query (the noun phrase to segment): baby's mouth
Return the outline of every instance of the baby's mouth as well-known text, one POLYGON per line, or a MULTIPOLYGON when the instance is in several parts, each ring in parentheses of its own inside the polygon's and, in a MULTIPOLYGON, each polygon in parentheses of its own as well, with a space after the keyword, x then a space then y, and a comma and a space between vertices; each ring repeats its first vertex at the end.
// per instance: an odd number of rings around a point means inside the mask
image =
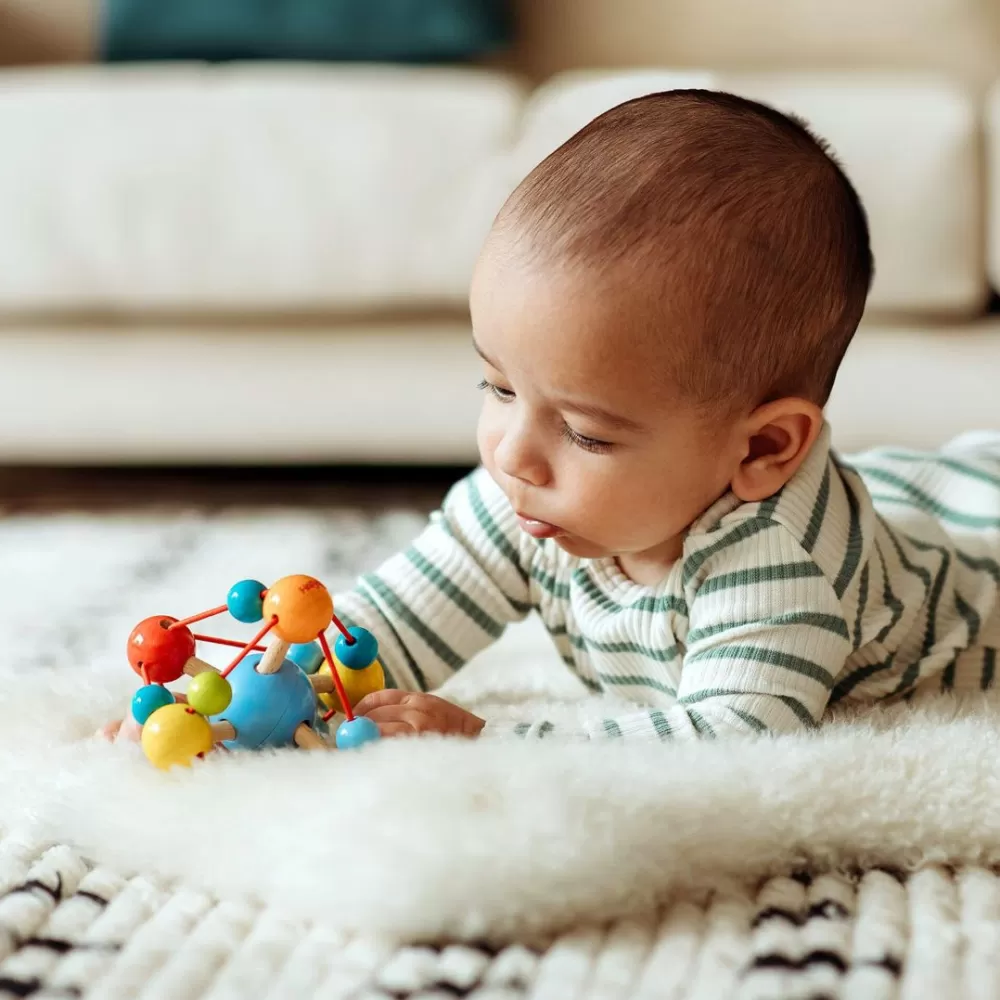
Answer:
POLYGON ((564 534, 563 529, 555 525, 519 514, 518 519, 521 529, 536 539, 543 539, 556 537, 557 535, 564 534))

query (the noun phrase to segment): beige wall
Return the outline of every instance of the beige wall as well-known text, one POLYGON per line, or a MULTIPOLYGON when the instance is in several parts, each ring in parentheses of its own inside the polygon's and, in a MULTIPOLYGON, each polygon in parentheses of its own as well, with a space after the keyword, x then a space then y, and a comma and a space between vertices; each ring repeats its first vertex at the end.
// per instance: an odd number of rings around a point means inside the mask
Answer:
POLYGON ((535 77, 544 77, 563 69, 582 66, 663 65, 755 70, 787 68, 922 68, 956 73, 982 84, 1000 74, 1000 0, 516 0, 521 38, 517 60, 535 77))
POLYGON ((88 58, 93 48, 93 31, 95 0, 0 0, 0 63, 75 61, 88 58))
MULTIPOLYGON (((917 68, 943 71, 983 83, 1000 74, 1000 0, 515 0, 520 38, 516 51, 501 62, 511 62, 538 79, 567 68, 651 65, 711 67, 745 70, 789 68, 917 68)), ((100 0, 0 0, 0 62, 82 60, 93 51, 95 9, 100 0)))

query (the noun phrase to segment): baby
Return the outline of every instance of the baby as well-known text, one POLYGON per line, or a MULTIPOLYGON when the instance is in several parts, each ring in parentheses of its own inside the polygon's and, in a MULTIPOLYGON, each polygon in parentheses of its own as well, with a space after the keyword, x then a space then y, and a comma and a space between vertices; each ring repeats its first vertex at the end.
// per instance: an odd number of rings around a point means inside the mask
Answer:
MULTIPOLYGON (((823 408, 865 306, 873 269, 865 212, 851 183, 807 128, 767 107, 724 93, 680 90, 634 99, 599 116, 543 161, 511 195, 493 226, 475 270, 470 299, 475 348, 482 358, 484 399, 477 438, 483 466, 455 486, 416 542, 336 600, 341 617, 378 635, 390 687, 357 705, 388 736, 426 732, 477 735, 484 721, 430 693, 515 621, 537 610, 568 667, 594 692, 613 690, 636 708, 588 727, 584 735, 668 740, 742 733, 780 733, 817 725, 836 702, 907 696, 921 685, 989 687, 1000 643, 1000 435, 960 439, 936 456, 888 450, 846 462, 833 454, 823 408)), ((551 722, 536 719, 515 728, 523 736, 561 735, 551 722)))

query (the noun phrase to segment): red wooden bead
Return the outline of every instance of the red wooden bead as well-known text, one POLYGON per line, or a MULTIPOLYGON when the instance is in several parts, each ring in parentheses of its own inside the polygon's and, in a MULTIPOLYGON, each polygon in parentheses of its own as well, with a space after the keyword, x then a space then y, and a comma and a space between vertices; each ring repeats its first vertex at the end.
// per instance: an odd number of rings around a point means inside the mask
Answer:
POLYGON ((185 626, 172 629, 168 627, 178 620, 169 616, 158 615, 145 619, 135 626, 128 639, 127 653, 130 664, 137 674, 144 676, 148 683, 166 684, 176 680, 183 674, 185 664, 195 654, 195 641, 193 633, 185 626))

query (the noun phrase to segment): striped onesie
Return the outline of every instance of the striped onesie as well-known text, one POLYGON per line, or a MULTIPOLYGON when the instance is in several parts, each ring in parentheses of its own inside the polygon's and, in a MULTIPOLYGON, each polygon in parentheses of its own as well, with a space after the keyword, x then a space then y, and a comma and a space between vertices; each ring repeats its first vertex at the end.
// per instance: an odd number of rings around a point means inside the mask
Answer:
MULTIPOLYGON (((593 692, 614 690, 637 708, 588 725, 586 736, 682 739, 730 732, 784 732, 817 725, 830 707, 846 700, 869 701, 908 695, 920 686, 991 687, 1000 643, 1000 435, 968 435, 934 454, 882 449, 843 461, 831 451, 829 427, 825 428, 798 472, 778 494, 762 502, 744 503, 727 493, 691 526, 680 557, 659 584, 645 587, 626 578, 613 558, 586 560, 567 555, 553 540, 536 540, 521 531, 505 496, 481 468, 457 484, 415 542, 337 600, 343 615, 379 635, 390 685, 417 690, 432 690, 501 634, 505 626, 537 610, 568 668, 593 692)), ((538 719, 517 727, 521 734, 546 735, 555 727, 538 719)))

